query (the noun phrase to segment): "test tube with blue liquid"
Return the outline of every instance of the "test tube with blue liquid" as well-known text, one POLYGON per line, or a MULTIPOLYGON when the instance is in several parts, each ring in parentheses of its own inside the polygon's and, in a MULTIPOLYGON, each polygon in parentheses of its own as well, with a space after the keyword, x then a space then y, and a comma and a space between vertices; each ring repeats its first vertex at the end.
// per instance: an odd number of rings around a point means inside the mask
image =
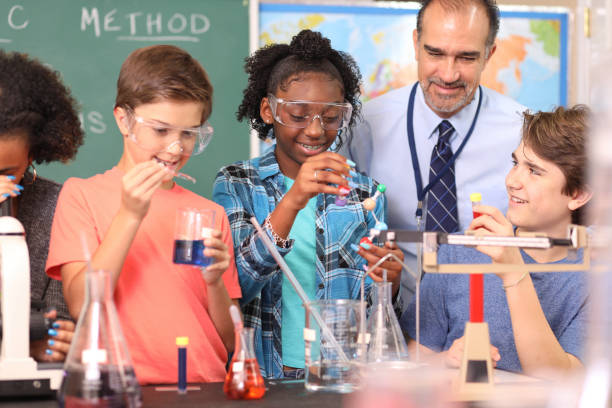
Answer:
POLYGON ((176 343, 178 350, 178 374, 177 389, 179 394, 183 394, 187 392, 187 346, 189 341, 188 337, 176 337, 176 343))
POLYGON ((215 211, 211 209, 204 209, 185 208, 177 210, 173 259, 174 264, 184 264, 205 267, 211 264, 212 258, 204 255, 204 251, 205 247, 204 240, 212 236, 212 231, 214 227, 215 211))

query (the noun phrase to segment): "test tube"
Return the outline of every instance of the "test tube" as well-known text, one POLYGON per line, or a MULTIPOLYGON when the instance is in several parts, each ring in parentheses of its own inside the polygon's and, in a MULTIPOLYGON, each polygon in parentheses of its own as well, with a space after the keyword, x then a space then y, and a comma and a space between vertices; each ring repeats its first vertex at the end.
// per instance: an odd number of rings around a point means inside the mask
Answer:
MULTIPOLYGON (((474 193, 470 194, 470 199, 472 204, 472 208, 476 206, 481 204, 482 198, 482 197, 481 193, 474 193)), ((477 218, 483 214, 473 210, 473 219, 477 218)))
POLYGON ((188 337, 176 337, 176 344, 178 347, 178 385, 177 389, 179 394, 185 394, 187 391, 187 378, 186 374, 187 368, 187 346, 189 341, 188 337))

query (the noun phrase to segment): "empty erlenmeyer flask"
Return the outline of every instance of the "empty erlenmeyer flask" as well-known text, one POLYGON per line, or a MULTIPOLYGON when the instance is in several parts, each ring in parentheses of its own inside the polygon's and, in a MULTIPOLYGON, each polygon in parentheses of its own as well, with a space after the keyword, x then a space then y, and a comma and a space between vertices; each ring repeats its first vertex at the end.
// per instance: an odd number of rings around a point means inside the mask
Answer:
POLYGON ((136 378, 112 297, 109 272, 89 270, 86 274, 86 298, 64 366, 64 377, 58 394, 61 407, 107 407, 111 408, 126 407, 132 408, 141 406, 140 388, 136 378))
POLYGON ((392 293, 391 291, 392 283, 388 282, 380 282, 374 284, 372 289, 374 291, 373 304, 367 322, 367 333, 366 338, 369 338, 369 343, 367 357, 367 362, 375 362, 407 359, 409 355, 407 346, 392 305, 392 293))
POLYGON ((231 399, 259 399, 265 394, 265 384, 258 365, 254 351, 254 328, 238 328, 235 332, 235 348, 234 352, 225 381, 223 389, 227 397, 231 399))

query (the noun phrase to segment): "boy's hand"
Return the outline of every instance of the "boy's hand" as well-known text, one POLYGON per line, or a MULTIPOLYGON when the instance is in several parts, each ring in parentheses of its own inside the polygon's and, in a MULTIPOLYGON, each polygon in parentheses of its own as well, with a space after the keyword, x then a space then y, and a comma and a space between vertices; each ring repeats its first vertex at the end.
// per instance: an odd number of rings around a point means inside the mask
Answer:
POLYGON ((221 281, 222 274, 226 271, 230 264, 230 257, 228 247, 221 239, 221 231, 217 230, 212 230, 212 237, 204 239, 205 248, 204 251, 205 256, 213 258, 213 263, 204 269, 202 272, 203 277, 207 285, 213 285, 221 281))
MULTIPOLYGON (((462 336, 454 341, 450 348, 445 352, 445 362, 447 366, 456 368, 460 367, 462 361, 465 344, 465 336, 462 336)), ((498 348, 492 345, 491 344, 490 349, 492 364, 495 368, 497 364, 501 357, 498 348)))
POLYGON ((302 164, 292 187, 286 194, 284 198, 292 209, 298 211, 304 208, 311 198, 321 193, 334 194, 339 194, 339 186, 350 187, 346 178, 350 177, 349 172, 349 166, 344 157, 336 153, 327 151, 309 158, 302 164))
POLYGON ((137 218, 142 221, 148 210, 152 196, 169 172, 165 167, 153 161, 147 161, 136 165, 123 176, 122 183, 122 208, 137 218))
MULTIPOLYGON (((390 257, 377 267, 370 275, 373 280, 377 282, 382 282, 383 278, 383 269, 387 269, 387 281, 392 282, 392 292, 394 297, 399 290, 401 278, 402 266, 398 261, 390 257)), ((390 253, 392 253, 404 262, 404 254, 402 250, 398 248, 394 242, 386 242, 384 247, 379 247, 371 244, 369 249, 365 249, 361 246, 359 246, 358 254, 368 262, 368 268, 372 267, 377 262, 384 256, 390 253)))
MULTIPOLYGON (((475 235, 482 236, 514 236, 514 229, 510 222, 496 207, 480 205, 474 207, 474 210, 482 214, 482 215, 472 221, 467 231, 473 231, 475 235)), ((513 247, 483 246, 476 246, 477 250, 491 257, 494 262, 499 263, 522 263, 522 258, 518 249, 513 247)))

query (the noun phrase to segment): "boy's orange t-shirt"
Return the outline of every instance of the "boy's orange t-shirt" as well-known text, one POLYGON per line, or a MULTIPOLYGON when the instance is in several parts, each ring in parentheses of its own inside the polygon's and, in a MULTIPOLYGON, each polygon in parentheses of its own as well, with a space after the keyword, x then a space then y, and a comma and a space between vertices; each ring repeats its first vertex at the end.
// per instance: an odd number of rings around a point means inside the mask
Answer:
MULTIPOLYGON (((177 383, 177 350, 175 339, 180 336, 189 336, 187 371, 188 382, 212 382, 224 380, 227 352, 208 312, 207 288, 199 268, 185 265, 177 265, 172 263, 176 210, 185 207, 215 210, 215 228, 222 231, 222 238, 228 248, 233 249, 230 227, 224 208, 175 184, 171 190, 159 189, 154 193, 149 210, 142 222, 128 253, 115 289, 114 300, 139 383, 177 383)), ((104 237, 120 205, 123 172, 115 167, 105 172, 87 179, 72 178, 66 181, 60 193, 53 222, 46 271, 51 278, 61 279, 60 267, 68 263, 85 261, 82 241, 85 236, 90 253, 94 253, 104 237)), ((234 299, 241 297, 233 251, 230 251, 231 259, 230 266, 224 274, 223 279, 230 297, 234 299)))

